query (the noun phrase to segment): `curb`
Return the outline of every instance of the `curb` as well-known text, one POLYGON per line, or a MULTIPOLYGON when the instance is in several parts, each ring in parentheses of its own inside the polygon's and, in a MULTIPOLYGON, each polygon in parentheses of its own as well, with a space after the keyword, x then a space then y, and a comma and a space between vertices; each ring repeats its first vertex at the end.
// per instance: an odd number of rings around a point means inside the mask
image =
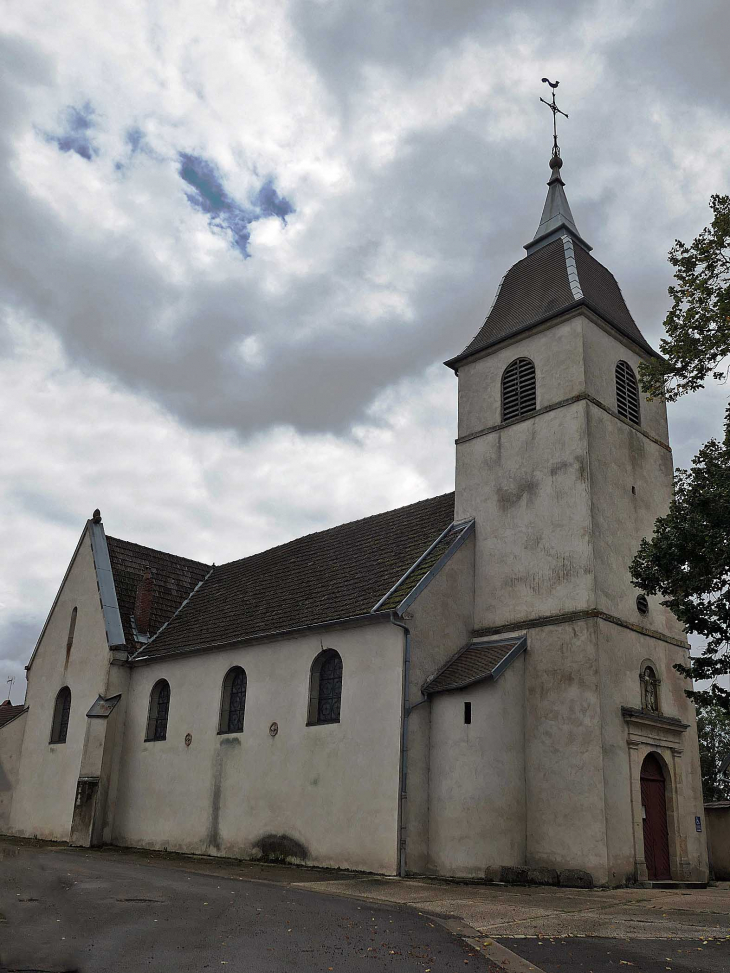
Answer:
POLYGON ((478 930, 460 920, 431 915, 429 917, 453 934, 460 937, 474 949, 509 973, 546 973, 543 970, 489 937, 480 934, 478 930))

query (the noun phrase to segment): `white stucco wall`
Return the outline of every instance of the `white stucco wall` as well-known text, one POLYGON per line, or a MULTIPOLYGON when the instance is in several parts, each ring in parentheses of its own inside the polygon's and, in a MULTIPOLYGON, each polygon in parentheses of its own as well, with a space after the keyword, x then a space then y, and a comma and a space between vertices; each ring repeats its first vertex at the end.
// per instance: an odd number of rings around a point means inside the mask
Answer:
POLYGON ((410 703, 413 708, 409 718, 407 769, 407 799, 404 803, 406 823, 406 871, 422 873, 428 867, 429 827, 429 778, 431 754, 431 702, 423 702, 421 687, 428 676, 435 672, 470 639, 473 627, 474 585, 474 538, 473 534, 433 579, 424 591, 409 608, 404 622, 411 632, 410 703))
POLYGON ((16 788, 18 779, 23 738, 27 719, 27 711, 19 715, 0 729, 0 833, 7 833, 9 827, 13 795, 16 788))
POLYGON ((13 834, 60 840, 68 839, 87 723, 86 712, 97 696, 105 692, 109 665, 109 654, 88 530, 84 535, 47 624, 28 675, 26 702, 28 706, 19 773, 8 831, 13 834), (63 686, 70 687, 72 698, 66 744, 49 744, 56 695, 63 686), (78 610, 73 646, 68 661, 65 654, 71 614, 75 606, 78 610))
POLYGON ((429 871, 445 875, 467 877, 484 877, 485 869, 491 866, 523 864, 525 855, 525 776, 524 753, 525 697, 525 657, 524 652, 496 682, 484 681, 462 690, 435 694, 431 704, 431 770, 429 794, 430 818, 429 871), (471 725, 464 724, 464 701, 471 702, 471 725))
POLYGON ((584 317, 579 315, 545 330, 534 332, 496 350, 482 358, 461 366, 458 371, 459 389, 459 405, 458 436, 462 437, 501 424, 501 376, 507 366, 518 357, 528 357, 535 363, 537 379, 537 408, 540 409, 585 391, 585 372, 583 354, 583 337, 584 317))
POLYGON ((400 743, 402 696, 403 632, 388 622, 326 631, 298 638, 169 659, 133 667, 112 839, 117 844, 242 857, 255 855, 258 840, 265 835, 287 835, 305 847, 304 860, 316 864, 394 873, 397 867, 400 743), (336 649, 344 660, 341 723, 307 727, 310 666, 322 647, 336 649), (225 673, 235 664, 245 668, 248 680, 244 731, 240 734, 217 735, 221 690, 225 673), (166 741, 144 742, 150 690, 159 678, 167 679, 172 690, 166 741), (272 738, 268 727, 277 721, 279 734, 272 738), (185 734, 192 733, 192 745, 185 747, 185 734))
POLYGON ((604 811, 604 783, 601 726, 600 685, 594 620, 589 619, 529 630, 525 669, 525 724, 527 811, 526 865, 583 869, 591 872, 597 882, 606 882, 606 835, 604 811))
MULTIPOLYGON (((517 624, 532 618, 584 609, 593 602, 593 576, 586 412, 586 401, 579 401, 458 445, 457 450, 456 517, 476 517, 475 592, 475 628, 517 624)), ((536 361, 539 382, 543 370, 536 361)))
POLYGON ((587 408, 590 457, 590 472, 596 608, 639 625, 678 638, 683 638, 683 628, 670 611, 662 606, 658 597, 649 597, 649 615, 641 615, 636 608, 637 589, 632 585, 629 568, 643 538, 652 536, 656 519, 667 513, 673 491, 673 465, 671 452, 645 437, 637 430, 589 404, 587 408))
MULTIPOLYGON (((642 356, 622 342, 615 332, 609 333, 584 317, 582 321, 583 341, 583 353, 585 372, 585 386, 587 393, 596 398, 615 412, 617 408, 615 374, 616 365, 620 359, 629 364, 638 380, 639 376, 639 365, 643 357, 648 360, 648 356, 642 356)), ((640 392, 641 427, 664 443, 668 443, 668 426, 665 402, 660 399, 648 400, 644 394, 640 392)))

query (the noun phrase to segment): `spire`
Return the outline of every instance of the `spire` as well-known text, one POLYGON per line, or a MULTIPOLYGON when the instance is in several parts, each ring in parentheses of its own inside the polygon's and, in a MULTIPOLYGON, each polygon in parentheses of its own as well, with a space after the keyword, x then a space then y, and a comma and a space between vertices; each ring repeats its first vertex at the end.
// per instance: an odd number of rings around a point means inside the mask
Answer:
POLYGON ((588 252, 593 248, 581 237, 576 227, 564 189, 565 184, 560 174, 563 163, 557 139, 557 115, 569 116, 558 108, 555 98, 555 90, 560 82, 551 82, 546 78, 542 78, 543 82, 548 83, 552 90, 552 101, 540 100, 550 108, 553 114, 553 147, 550 162, 551 175, 548 184, 548 192, 540 221, 535 236, 531 242, 525 246, 528 255, 567 233, 588 252))

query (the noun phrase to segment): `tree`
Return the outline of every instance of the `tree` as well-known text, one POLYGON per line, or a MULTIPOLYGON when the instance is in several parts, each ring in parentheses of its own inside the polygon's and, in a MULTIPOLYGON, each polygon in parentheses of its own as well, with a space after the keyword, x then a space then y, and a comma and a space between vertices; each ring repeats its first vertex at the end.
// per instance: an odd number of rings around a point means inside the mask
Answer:
MULTIPOLYGON (((693 460, 691 470, 676 470, 675 493, 667 515, 657 520, 653 538, 643 540, 630 569, 634 585, 648 594, 660 595, 690 633, 705 637, 707 643, 700 656, 674 668, 693 680, 708 680, 730 671, 730 423, 730 407, 726 413, 724 441, 710 440, 693 460)), ((668 337, 659 346, 665 358, 640 367, 642 388, 651 395, 663 395, 670 400, 701 387, 709 374, 720 380, 727 378, 721 364, 730 353, 730 196, 712 196, 713 222, 688 246, 677 240, 668 257, 675 269, 676 284, 668 290, 674 302, 665 322, 668 337)), ((730 692, 713 682, 708 690, 686 690, 688 696, 701 704, 718 706, 730 713, 730 692)))
POLYGON ((730 749, 730 717, 721 707, 714 705, 698 706, 697 717, 701 769, 703 785, 703 798, 705 802, 730 799, 730 778, 720 774, 721 766, 730 749))
POLYGON ((715 379, 724 380, 728 373, 719 366, 730 354, 730 196, 713 195, 710 202, 713 218, 710 226, 704 229, 689 247, 677 239, 668 256, 669 262, 675 269, 675 284, 668 289, 673 304, 664 322, 667 338, 660 341, 660 350, 664 358, 639 366, 643 390, 653 396, 664 396, 671 402, 686 393, 703 387, 706 377, 711 373, 715 379))

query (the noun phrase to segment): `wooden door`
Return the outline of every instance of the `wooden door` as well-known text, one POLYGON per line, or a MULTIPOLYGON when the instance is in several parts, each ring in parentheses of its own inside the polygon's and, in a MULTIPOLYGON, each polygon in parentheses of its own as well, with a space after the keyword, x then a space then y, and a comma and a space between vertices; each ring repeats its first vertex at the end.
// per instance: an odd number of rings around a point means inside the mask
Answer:
POLYGON ((649 880, 671 879, 669 849, 669 843, 666 804, 665 780, 661 764, 655 755, 649 753, 643 763, 641 773, 641 788, 644 844, 645 856, 649 880))

